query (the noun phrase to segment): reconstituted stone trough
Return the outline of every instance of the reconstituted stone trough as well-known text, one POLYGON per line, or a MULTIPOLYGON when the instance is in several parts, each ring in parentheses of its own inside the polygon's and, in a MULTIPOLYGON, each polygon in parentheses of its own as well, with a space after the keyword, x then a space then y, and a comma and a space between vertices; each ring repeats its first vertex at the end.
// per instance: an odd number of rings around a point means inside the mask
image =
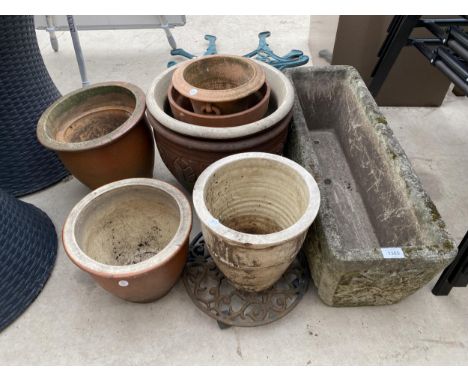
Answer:
POLYGON ((295 86, 296 94, 292 127, 289 134, 286 155, 303 166, 315 176, 321 192, 321 205, 317 219, 310 230, 304 246, 313 279, 321 299, 327 304, 334 306, 380 305, 394 303, 416 291, 437 275, 456 256, 456 249, 436 208, 422 187, 406 156, 357 71, 349 66, 295 68, 288 70, 287 74, 295 86))

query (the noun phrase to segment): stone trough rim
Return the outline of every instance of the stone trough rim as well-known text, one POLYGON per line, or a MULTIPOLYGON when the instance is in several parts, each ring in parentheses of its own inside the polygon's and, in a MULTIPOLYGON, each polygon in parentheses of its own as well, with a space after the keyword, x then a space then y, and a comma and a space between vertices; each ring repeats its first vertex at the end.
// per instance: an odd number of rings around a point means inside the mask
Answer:
MULTIPOLYGON (((314 67, 310 66, 304 67, 290 68, 286 70, 285 75, 292 81, 293 74, 308 71, 315 72, 346 73, 346 81, 355 82, 356 94, 360 94, 366 103, 366 111, 370 122, 378 135, 387 138, 382 142, 387 152, 400 167, 400 175, 404 181, 404 186, 406 194, 409 198, 416 197, 424 203, 419 206, 424 215, 418 218, 418 224, 426 225, 430 219, 432 226, 432 235, 437 236, 439 243, 430 245, 422 244, 398 245, 404 252, 407 257, 411 251, 411 256, 406 258, 418 258, 442 260, 446 258, 452 258, 457 251, 452 238, 447 230, 444 222, 438 211, 434 219, 433 211, 437 209, 428 193, 426 192, 409 159, 377 103, 370 93, 364 81, 356 68, 349 65, 328 65, 330 66, 314 67), (432 247, 433 251, 428 251, 428 247, 432 247), (402 175, 401 171, 405 171, 406 175, 402 175), (446 249, 441 243, 446 243, 446 249)), ((357 257, 346 255, 354 253, 365 253, 368 261, 373 260, 377 262, 382 261, 381 254, 381 247, 376 247, 364 249, 349 249, 345 251, 341 250, 340 245, 333 249, 340 261, 355 263, 357 257)), ((293 108, 293 118, 299 120, 304 117, 302 106, 297 92, 295 96, 295 104, 293 108)), ((328 223, 330 215, 328 204, 324 203, 319 215, 320 218, 326 217, 328 223)), ((308 164, 304 166, 312 173, 313 166, 308 164)), ((392 262, 402 261, 405 259, 391 259, 392 262)), ((330 239, 330 243, 335 242, 330 239)))

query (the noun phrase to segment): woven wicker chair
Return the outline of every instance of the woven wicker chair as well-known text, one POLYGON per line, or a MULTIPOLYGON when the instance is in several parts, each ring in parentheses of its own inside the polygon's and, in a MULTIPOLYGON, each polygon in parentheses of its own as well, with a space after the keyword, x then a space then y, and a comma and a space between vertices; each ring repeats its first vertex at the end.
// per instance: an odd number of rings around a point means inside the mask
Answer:
POLYGON ((42 189, 63 179, 68 173, 64 168, 55 153, 47 150, 40 145, 36 137, 36 124, 43 111, 61 95, 52 81, 43 62, 37 42, 34 26, 33 16, 0 16, 0 172, 0 187, 16 196, 28 194, 42 189))

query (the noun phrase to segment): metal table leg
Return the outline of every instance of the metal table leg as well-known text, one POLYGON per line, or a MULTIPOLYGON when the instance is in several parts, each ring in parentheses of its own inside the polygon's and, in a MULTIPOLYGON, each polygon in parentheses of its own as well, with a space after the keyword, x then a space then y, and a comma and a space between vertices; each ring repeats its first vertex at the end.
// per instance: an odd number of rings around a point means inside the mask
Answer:
POLYGON ((53 20, 53 16, 47 15, 46 16, 47 27, 46 29, 49 34, 51 45, 54 51, 58 52, 59 49, 58 42, 55 32, 55 28, 53 20))
POLYGON ((175 40, 170 30, 169 24, 165 15, 158 15, 159 20, 160 18, 161 27, 164 31, 166 35, 166 37, 172 50, 177 49, 177 45, 175 40))
POLYGON ((81 47, 78 33, 75 26, 74 19, 72 15, 67 15, 67 18, 75 52, 76 57, 79 69, 82 82, 82 86, 84 87, 90 84, 90 83, 87 77, 86 69, 83 54, 81 47))

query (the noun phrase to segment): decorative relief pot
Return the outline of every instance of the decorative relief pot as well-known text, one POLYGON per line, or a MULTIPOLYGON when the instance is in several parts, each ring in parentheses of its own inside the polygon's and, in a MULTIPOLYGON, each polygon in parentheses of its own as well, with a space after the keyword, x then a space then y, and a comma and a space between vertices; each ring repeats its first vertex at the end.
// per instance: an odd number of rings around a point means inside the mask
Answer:
POLYGON ((248 97, 260 89, 265 81, 265 75, 262 68, 252 59, 231 55, 209 55, 185 62, 177 67, 172 78, 172 84, 181 95, 188 98, 196 114, 220 115, 231 114, 241 112, 248 108, 248 97))
POLYGON ((181 191, 171 185, 154 179, 135 178, 123 180, 106 185, 92 192, 82 199, 70 212, 63 229, 63 245, 68 256, 79 268, 88 273, 106 290, 123 299, 135 302, 146 302, 155 300, 165 295, 177 281, 184 267, 188 251, 188 244, 192 221, 190 204, 181 191))
POLYGON ((320 194, 317 184, 309 172, 295 162, 277 155, 256 152, 237 154, 224 158, 210 165, 199 177, 194 187, 193 196, 194 207, 201 223, 205 244, 219 269, 237 288, 249 291, 259 291, 267 289, 277 281, 292 262, 303 244, 307 232, 318 212, 320 201, 320 194))
POLYGON ((145 96, 142 90, 134 85, 122 82, 108 82, 92 85, 72 92, 60 98, 45 111, 38 122, 37 135, 42 145, 56 152, 69 171, 84 184, 93 189, 117 180, 135 177, 152 177, 154 164, 154 144, 153 135, 143 116, 145 111, 145 96))
POLYGON ((218 140, 202 139, 181 134, 174 132, 158 122, 151 114, 147 113, 147 118, 149 123, 153 128, 159 152, 163 161, 169 170, 184 187, 188 190, 192 190, 196 180, 201 173, 211 164, 217 160, 233 154, 244 152, 259 151, 277 154, 282 154, 287 136, 292 117, 292 110, 285 118, 268 130, 253 135, 227 140, 218 140))
POLYGON ((247 108, 243 111, 232 114, 221 115, 199 114, 194 112, 189 99, 183 96, 171 85, 168 91, 168 99, 172 114, 177 119, 184 122, 202 126, 217 127, 230 127, 243 125, 257 121, 264 117, 268 110, 269 101, 271 92, 269 85, 266 81, 261 89, 248 97, 247 102, 247 108))

